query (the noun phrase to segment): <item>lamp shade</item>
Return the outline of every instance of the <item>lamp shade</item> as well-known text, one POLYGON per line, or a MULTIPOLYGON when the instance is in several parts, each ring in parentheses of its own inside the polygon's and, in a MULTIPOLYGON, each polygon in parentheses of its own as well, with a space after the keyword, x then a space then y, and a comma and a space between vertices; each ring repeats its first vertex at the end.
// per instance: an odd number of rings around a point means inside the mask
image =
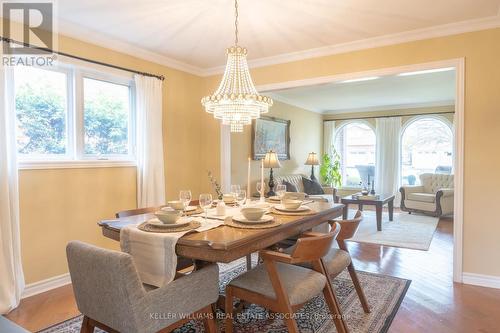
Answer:
POLYGON ((318 162, 317 154, 314 152, 310 152, 312 153, 309 153, 308 157, 305 163, 305 165, 319 165, 319 160, 318 162))
POLYGON ((278 157, 276 153, 272 151, 270 151, 265 155, 264 160, 264 168, 280 168, 281 166, 278 157))

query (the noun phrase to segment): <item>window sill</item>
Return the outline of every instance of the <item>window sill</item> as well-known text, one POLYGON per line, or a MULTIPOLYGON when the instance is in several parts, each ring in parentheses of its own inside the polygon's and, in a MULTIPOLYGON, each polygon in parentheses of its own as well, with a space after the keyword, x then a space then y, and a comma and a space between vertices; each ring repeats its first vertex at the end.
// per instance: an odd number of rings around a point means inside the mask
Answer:
POLYGON ((54 160, 56 161, 18 161, 18 169, 21 170, 51 169, 63 169, 86 168, 97 168, 120 167, 136 167, 136 161, 105 160, 66 160, 60 161, 54 160))

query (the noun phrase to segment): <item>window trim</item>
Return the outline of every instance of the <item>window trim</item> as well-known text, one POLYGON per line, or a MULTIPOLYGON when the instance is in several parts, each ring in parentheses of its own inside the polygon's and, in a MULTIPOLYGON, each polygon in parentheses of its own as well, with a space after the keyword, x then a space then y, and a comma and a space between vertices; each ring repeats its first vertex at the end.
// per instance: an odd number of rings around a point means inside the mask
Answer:
MULTIPOLYGON (((95 168, 108 167, 136 167, 136 126, 135 87, 133 76, 120 75, 113 73, 109 73, 71 64, 59 64, 53 67, 36 67, 41 69, 64 73, 66 77, 67 102, 66 119, 66 153, 61 155, 51 154, 40 154, 34 155, 18 154, 18 169, 22 170, 37 169, 95 168), (129 98, 128 155, 104 155, 102 159, 95 155, 84 155, 84 137, 83 118, 84 114, 83 93, 83 78, 88 78, 127 86, 130 90, 129 98)), ((15 111, 15 84, 9 84, 6 91, 10 100, 11 108, 15 111)), ((4 71, 9 83, 14 81, 14 67, 4 71)))

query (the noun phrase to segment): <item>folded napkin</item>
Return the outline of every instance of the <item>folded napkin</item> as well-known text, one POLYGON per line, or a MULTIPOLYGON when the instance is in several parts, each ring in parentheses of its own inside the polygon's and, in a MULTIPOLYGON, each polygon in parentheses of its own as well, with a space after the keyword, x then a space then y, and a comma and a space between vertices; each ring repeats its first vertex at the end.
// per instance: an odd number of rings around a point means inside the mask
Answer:
MULTIPOLYGON (((120 234, 120 243, 122 251, 127 253, 132 256, 142 282, 148 284, 159 287, 163 286, 174 280, 176 272, 177 262, 177 256, 175 250, 177 240, 192 230, 173 233, 162 233, 146 232, 138 229, 136 225, 129 225, 121 229, 120 234)), ((205 231, 222 225, 224 221, 208 220, 206 221, 202 218, 191 218, 195 221, 200 222, 201 226, 193 230, 198 232, 205 231)))

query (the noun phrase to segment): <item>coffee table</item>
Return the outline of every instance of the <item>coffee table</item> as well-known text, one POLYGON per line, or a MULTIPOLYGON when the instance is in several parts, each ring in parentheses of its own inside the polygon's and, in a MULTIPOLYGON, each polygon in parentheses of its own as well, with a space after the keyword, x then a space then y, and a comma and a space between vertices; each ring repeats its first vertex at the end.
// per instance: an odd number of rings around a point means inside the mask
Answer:
POLYGON ((351 195, 342 198, 340 203, 344 204, 343 213, 343 219, 347 219, 348 214, 348 210, 349 204, 353 204, 358 205, 359 210, 363 210, 363 205, 371 205, 375 206, 376 210, 376 214, 377 230, 382 232, 382 212, 383 206, 387 204, 388 208, 389 221, 393 221, 393 211, 395 194, 379 194, 377 199, 359 199, 355 198, 351 195))

